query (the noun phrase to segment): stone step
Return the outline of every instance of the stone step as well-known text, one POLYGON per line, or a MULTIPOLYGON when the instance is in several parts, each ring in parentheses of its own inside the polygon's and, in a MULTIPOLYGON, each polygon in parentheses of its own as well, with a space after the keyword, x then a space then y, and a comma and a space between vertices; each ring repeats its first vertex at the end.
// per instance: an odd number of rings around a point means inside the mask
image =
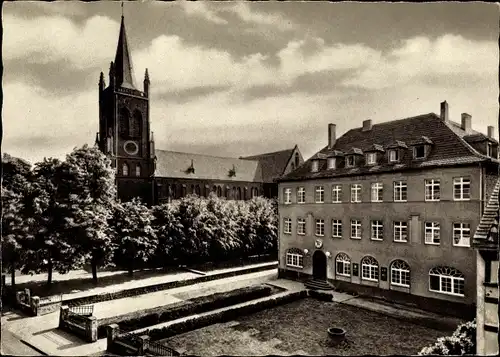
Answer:
POLYGON ((326 281, 312 279, 310 280, 309 280, 304 284, 306 287, 307 288, 315 290, 334 290, 334 288, 331 284, 326 281))

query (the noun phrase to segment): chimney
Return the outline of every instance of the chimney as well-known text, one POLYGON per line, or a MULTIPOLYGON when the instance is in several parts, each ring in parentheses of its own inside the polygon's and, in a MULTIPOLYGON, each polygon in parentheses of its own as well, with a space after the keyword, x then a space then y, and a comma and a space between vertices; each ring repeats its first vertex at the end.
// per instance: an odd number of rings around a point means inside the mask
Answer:
POLYGON ((329 124, 328 125, 328 148, 333 148, 336 142, 336 125, 331 123, 329 124))
POLYGON ((372 128, 372 123, 371 119, 367 119, 369 120, 364 120, 363 123, 362 131, 364 132, 365 131, 370 131, 372 128))
POLYGON ((461 116, 461 127, 464 131, 469 132, 471 131, 471 115, 470 115, 466 113, 462 113, 461 116))
POLYGON ((494 126, 488 126, 487 129, 487 134, 488 138, 494 138, 494 128, 495 130, 494 126))
POLYGON ((441 103, 441 112, 440 116, 441 120, 446 121, 448 121, 448 112, 449 114, 448 107, 448 103, 445 101, 441 103))

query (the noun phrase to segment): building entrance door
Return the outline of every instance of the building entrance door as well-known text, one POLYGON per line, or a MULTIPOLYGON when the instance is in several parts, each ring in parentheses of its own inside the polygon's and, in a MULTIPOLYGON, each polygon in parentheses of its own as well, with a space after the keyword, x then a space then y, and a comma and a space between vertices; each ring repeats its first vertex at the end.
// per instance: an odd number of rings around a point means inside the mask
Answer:
POLYGON ((327 276, 327 260, 326 256, 323 251, 319 250, 316 250, 313 255, 313 278, 319 280, 326 280, 327 276))

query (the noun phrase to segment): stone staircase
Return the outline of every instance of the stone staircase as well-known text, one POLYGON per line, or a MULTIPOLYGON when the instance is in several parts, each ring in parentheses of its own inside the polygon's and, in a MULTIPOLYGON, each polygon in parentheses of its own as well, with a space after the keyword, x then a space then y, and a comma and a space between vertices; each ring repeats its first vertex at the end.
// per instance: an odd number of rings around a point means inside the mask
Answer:
POLYGON ((305 287, 312 290, 334 290, 334 286, 324 280, 310 279, 304 283, 305 287))

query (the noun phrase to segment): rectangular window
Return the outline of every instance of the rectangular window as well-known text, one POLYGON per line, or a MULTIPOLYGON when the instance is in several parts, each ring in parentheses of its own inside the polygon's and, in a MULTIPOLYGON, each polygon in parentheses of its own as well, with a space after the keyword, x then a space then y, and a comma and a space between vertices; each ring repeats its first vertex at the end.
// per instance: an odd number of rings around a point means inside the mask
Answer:
POLYGON ((374 202, 382 202, 383 200, 383 184, 379 182, 377 183, 372 183, 371 186, 371 201, 374 202))
POLYGON ((316 222, 316 226, 315 235, 318 236, 324 236, 324 220, 322 219, 317 219, 316 222))
POLYGON ((351 155, 346 157, 346 167, 354 167, 355 165, 355 159, 354 155, 351 155))
POLYGON ((410 287, 410 271, 407 269, 395 267, 391 267, 391 284, 393 285, 405 287, 410 287))
POLYGON ((319 168, 319 161, 317 160, 313 160, 312 162, 311 171, 313 172, 317 172, 319 168))
POLYGON ((305 188, 303 187, 299 187, 297 190, 297 203, 301 204, 305 203, 305 188))
POLYGON ((340 220, 332 220, 332 237, 337 238, 341 238, 342 236, 342 221, 340 220))
POLYGON ((432 179, 428 180, 425 180, 425 201, 439 201, 440 199, 440 180, 432 179))
POLYGON ((291 204, 291 200, 292 190, 291 188, 285 188, 284 191, 284 203, 287 204, 291 204))
POLYGON ((359 220, 351 220, 351 238, 354 239, 361 239, 361 221, 359 220))
POLYGON ((362 263, 362 279, 367 280, 374 281, 378 281, 379 275, 379 269, 378 265, 374 265, 370 264, 362 263))
POLYGON ((440 243, 440 226, 439 222, 425 222, 425 244, 430 244, 439 245, 440 243))
POLYGON ((397 150, 390 150, 389 153, 389 161, 391 162, 395 162, 399 161, 399 151, 397 150))
POLYGON ((397 242, 407 242, 408 234, 408 227, 407 222, 403 222, 399 221, 401 222, 394 222, 394 241, 397 242))
POLYGON ((471 233, 470 224, 462 223, 454 223, 453 226, 453 245, 456 246, 466 247, 470 247, 470 239, 471 233))
POLYGON ((286 265, 289 266, 299 268, 303 268, 303 256, 299 254, 289 253, 287 253, 286 258, 286 265))
POLYGON ((352 184, 351 187, 351 202, 354 203, 360 203, 361 201, 361 184, 352 184))
POLYGON ((336 262, 336 271, 338 275, 345 276, 350 276, 350 270, 351 263, 349 260, 343 259, 337 259, 336 262))
POLYGON ((340 184, 336 184, 332 186, 332 203, 341 203, 342 201, 342 187, 340 184))
POLYGON ((464 278, 447 275, 430 273, 429 278, 429 290, 432 291, 445 294, 461 296, 464 296, 464 278))
POLYGON ((420 159, 425 158, 425 146, 423 145, 418 145, 419 146, 415 146, 413 149, 414 158, 416 159, 420 159))
POLYGON ((375 220, 371 222, 371 239, 374 240, 383 240, 383 222, 380 220, 375 220))
POLYGON ((470 189, 471 189, 470 185, 471 183, 470 178, 459 177, 454 179, 454 200, 470 200, 470 189))
POLYGON ((489 157, 492 157, 492 144, 488 142, 487 145, 486 155, 489 157))
POLYGON ((318 203, 324 203, 324 187, 322 186, 316 186, 315 189, 315 202, 318 203))
POLYGON ((368 165, 372 165, 376 164, 376 153, 368 153, 367 156, 367 163, 368 165))
POLYGON ((398 182, 394 182, 394 201, 397 202, 406 202, 407 200, 407 183, 403 181, 396 181, 398 182))
POLYGON ((336 159, 334 158, 329 158, 327 159, 328 165, 328 169, 335 169, 336 167, 336 159))
POLYGON ((300 235, 305 235, 306 233, 306 220, 303 218, 298 218, 297 221, 297 234, 300 235))
POLYGON ((284 233, 289 234, 291 234, 292 230, 292 226, 291 219, 289 218, 284 218, 284 233))

